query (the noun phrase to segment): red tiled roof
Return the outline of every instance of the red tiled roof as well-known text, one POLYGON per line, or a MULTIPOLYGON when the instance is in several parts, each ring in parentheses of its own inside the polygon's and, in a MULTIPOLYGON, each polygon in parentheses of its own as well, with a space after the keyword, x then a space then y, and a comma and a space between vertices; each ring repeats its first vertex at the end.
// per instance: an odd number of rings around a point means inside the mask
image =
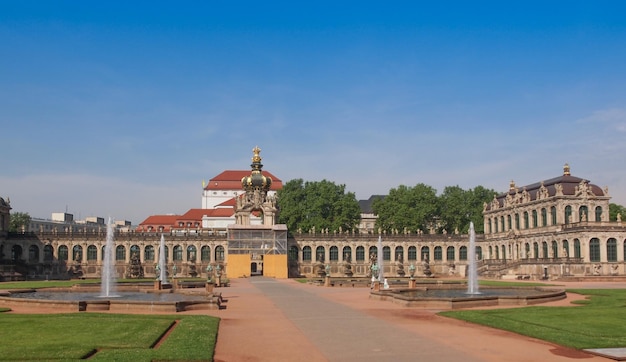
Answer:
POLYGON ((178 218, 177 217, 177 221, 197 221, 201 220, 204 215, 208 215, 208 211, 212 211, 208 209, 190 209, 184 214, 178 218))
MULTIPOLYGON (((207 190, 241 190, 242 188, 241 182, 242 178, 250 175, 251 171, 249 170, 226 170, 213 178, 208 182, 204 189, 207 190)), ((282 188, 282 181, 268 171, 262 171, 263 175, 272 179, 270 190, 278 190, 282 188)))
POLYGON ((235 208, 236 206, 236 200, 235 198, 231 198, 215 206, 218 207, 222 208, 225 207, 231 207, 235 208))
POLYGON ((147 218, 147 219, 143 221, 140 225, 172 225, 173 223, 180 215, 152 215, 147 218))
POLYGON ((205 210, 210 212, 206 215, 209 217, 229 217, 233 216, 235 212, 234 209, 230 208, 219 208, 215 209, 209 209, 205 210))

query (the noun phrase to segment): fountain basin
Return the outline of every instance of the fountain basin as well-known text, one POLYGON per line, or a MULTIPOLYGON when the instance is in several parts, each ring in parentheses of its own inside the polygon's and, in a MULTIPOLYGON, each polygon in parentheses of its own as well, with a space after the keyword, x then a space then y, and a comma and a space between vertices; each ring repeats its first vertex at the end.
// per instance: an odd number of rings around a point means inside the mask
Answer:
POLYGON ((541 287, 502 287, 496 288, 482 287, 479 294, 467 294, 467 288, 449 287, 422 287, 415 289, 394 289, 375 291, 370 292, 370 298, 391 301, 407 307, 417 307, 437 309, 453 309, 492 306, 521 306, 532 305, 566 298, 566 290, 541 287))
POLYGON ((222 301, 221 294, 207 293, 201 293, 189 291, 182 293, 172 292, 171 289, 162 291, 144 290, 134 287, 116 293, 112 296, 103 297, 96 293, 84 290, 90 288, 54 288, 37 290, 29 289, 9 291, 0 296, 0 306, 10 307, 43 308, 70 312, 83 311, 103 311, 136 313, 141 312, 164 312, 171 313, 192 310, 204 310, 219 309, 222 301))

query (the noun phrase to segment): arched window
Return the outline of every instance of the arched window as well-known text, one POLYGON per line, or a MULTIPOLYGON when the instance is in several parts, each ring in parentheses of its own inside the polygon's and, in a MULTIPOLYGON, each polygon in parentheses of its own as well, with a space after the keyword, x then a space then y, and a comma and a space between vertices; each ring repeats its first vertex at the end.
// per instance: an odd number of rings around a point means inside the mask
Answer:
POLYGON ((422 261, 429 261, 430 259, 430 250, 428 246, 423 246, 421 249, 421 255, 422 261))
POLYGON ((302 255, 303 261, 311 261, 312 259, 312 251, 310 246, 304 246, 302 250, 302 255))
POLYGON ((339 252, 338 251, 338 247, 336 246, 331 246, 330 249, 330 261, 338 261, 339 259, 339 255, 338 257, 339 252))
POLYGON ((559 256, 558 249, 558 245, 557 241, 553 240, 551 243, 552 251, 552 255, 554 259, 558 258, 559 256))
POLYGON ((11 259, 16 261, 22 259, 22 255, 23 251, 21 246, 19 245, 13 245, 11 249, 11 259))
POLYGON ((376 246, 370 246, 369 251, 370 260, 377 260, 378 250, 376 246))
POLYGON ((77 245, 73 247, 73 260, 76 261, 82 261, 83 257, 83 249, 81 246, 77 245))
POLYGON ((144 252, 144 261, 146 262, 151 261, 151 262, 155 260, 155 251, 153 246, 151 245, 149 245, 145 247, 144 252))
POLYGON ((210 261, 210 257, 211 253, 210 251, 210 247, 205 245, 206 246, 202 246, 200 251, 201 253, 201 261, 205 262, 206 261, 210 261))
POLYGON ((97 260, 97 247, 94 245, 89 245, 87 249, 87 260, 89 261, 93 261, 97 260))
POLYGON ((510 230, 512 227, 512 222, 511 215, 507 215, 507 230, 510 230))
POLYGON ((386 261, 390 261, 391 259, 391 250, 389 246, 384 246, 383 249, 383 260, 386 261))
POLYGON ((563 249, 564 257, 569 258, 570 255, 569 246, 568 240, 563 240, 562 245, 563 245, 563 249))
POLYGON ((343 260, 346 261, 352 261, 352 250, 350 246, 344 246, 343 251, 342 249, 343 260))
POLYGON ((440 261, 443 259, 442 254, 442 247, 440 246, 435 246, 434 251, 434 260, 439 261, 440 261))
POLYGON ((498 233, 499 232, 498 223, 497 217, 494 217, 493 221, 495 228, 495 233, 498 233))
POLYGON ((322 262, 322 264, 325 260, 325 248, 322 246, 318 246, 316 249, 316 261, 318 262, 322 262))
POLYGON ((298 260, 298 247, 294 245, 293 245, 289 247, 288 256, 288 261, 295 262, 299 261, 298 260))
POLYGON ((215 247, 215 260, 220 262, 225 260, 225 251, 223 246, 221 245, 219 245, 215 247))
POLYGON ((461 246, 459 249, 459 259, 463 261, 467 260, 467 247, 465 246, 461 246))
POLYGON ((488 220, 488 231, 490 235, 493 231, 492 230, 492 221, 490 217, 488 220))
POLYGON ((499 247, 496 244, 495 249, 495 259, 500 259, 499 247))
POLYGON ((530 251, 530 245, 529 243, 525 243, 525 248, 524 246, 525 254, 525 259, 527 259, 531 258, 530 251))
POLYGON ((190 261, 195 262, 197 253, 197 250, 195 246, 193 245, 189 245, 187 248, 187 253, 186 258, 187 256, 187 261, 190 261))
POLYGON ((491 246, 489 246, 488 250, 489 254, 489 258, 492 259, 493 259, 493 247, 491 246))
POLYGON ((565 207, 564 218, 565 216, 565 224, 569 224, 572 220, 571 221, 572 211, 572 207, 569 205, 565 207))
POLYGON ((115 260, 118 261, 125 261, 126 255, 126 250, 124 246, 120 245, 119 244, 116 248, 116 255, 115 260))
POLYGON ((588 219, 588 207, 584 205, 579 208, 579 219, 577 220, 581 221, 585 220, 586 222, 588 219))
POLYGON ((529 229, 529 215, 527 211, 525 211, 523 215, 524 219, 524 227, 525 229, 529 229))
POLYGON ((617 260, 617 240, 614 238, 609 238, 607 241, 607 247, 606 245, 607 251, 607 261, 610 262, 616 262, 617 260))
POLYGON ((135 254, 138 258, 140 255, 140 249, 138 245, 132 245, 130 248, 130 255, 132 258, 135 254))
POLYGON ((182 261, 183 259, 183 250, 181 246, 180 245, 176 245, 173 249, 173 260, 176 261, 182 261))
POLYGON ((547 226, 547 210, 544 208, 542 208, 541 211, 541 218, 542 222, 541 226, 543 226, 543 227, 547 226))
POLYGON ((38 262, 39 260, 39 247, 35 245, 30 245, 29 248, 29 261, 32 262, 38 262))
POLYGON ((595 209, 595 221, 598 222, 602 221, 602 208, 601 206, 597 206, 595 209))
POLYGON ((502 232, 506 231, 505 226, 505 221, 504 216, 501 216, 500 218, 501 226, 501 230, 502 232))
POLYGON ((396 261, 403 261, 404 259, 404 251, 403 247, 399 246, 398 245, 395 249, 395 253, 396 261))
POLYGON ((515 227, 518 231, 520 228, 520 217, 518 213, 516 213, 515 216, 515 227))
POLYGON ((534 242, 533 245, 534 259, 538 259, 539 257, 539 246, 537 242, 534 242))
POLYGON ((455 259, 455 248, 452 246, 448 246, 446 252, 446 260, 449 261, 454 261, 455 259))
POLYGON ((44 256, 44 260, 45 262, 49 262, 53 261, 54 257, 54 251, 52 246, 50 245, 45 245, 43 249, 44 256))
POLYGON ((364 261, 365 259, 365 248, 362 246, 357 246, 356 251, 356 261, 364 261))
POLYGON ((505 260, 506 260, 506 254, 507 256, 506 249, 505 245, 502 245, 501 247, 502 259, 505 260))
POLYGON ((413 261, 417 260, 417 248, 414 246, 409 246, 408 251, 408 260, 413 261))
POLYGON ((574 257, 576 258, 580 258, 582 257, 581 250, 581 245, 579 240, 577 239, 575 239, 574 242, 574 257))
POLYGON ((551 223, 552 225, 556 225, 557 223, 557 210, 555 206, 552 206, 551 209, 551 223))
POLYGON ((64 245, 62 245, 58 247, 58 257, 59 261, 67 261, 68 259, 68 247, 64 245))
POLYGON ((542 244, 542 258, 546 259, 547 257, 548 259, 548 243, 545 241, 543 241, 542 244))
POLYGON ((482 247, 480 246, 476 246, 476 256, 477 260, 482 260, 483 258, 482 251, 482 247))
POLYGON ((532 210, 532 222, 533 228, 537 228, 538 226, 538 219, 537 215, 538 215, 536 210, 532 210))
POLYGON ((589 257, 591 262, 599 262, 601 257, 600 256, 600 242, 598 238, 592 238, 589 243, 589 257))

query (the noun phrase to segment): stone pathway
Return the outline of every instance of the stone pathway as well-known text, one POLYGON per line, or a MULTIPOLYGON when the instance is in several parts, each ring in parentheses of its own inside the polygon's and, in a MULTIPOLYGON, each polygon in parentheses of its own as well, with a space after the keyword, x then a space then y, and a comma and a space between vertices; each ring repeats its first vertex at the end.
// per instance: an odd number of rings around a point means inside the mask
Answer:
MULTIPOLYGON (((421 360, 446 361, 566 361, 581 359, 588 361, 611 361, 603 357, 503 331, 437 316, 437 311, 402 307, 390 302, 368 299, 369 289, 357 288, 329 288, 298 283, 294 280, 283 280, 255 277, 248 279, 236 279, 232 281, 232 286, 221 290, 227 301, 227 308, 219 311, 210 311, 209 314, 222 317, 215 357, 215 361, 412 361, 421 360)), ((561 305, 569 302, 561 301, 550 304, 561 305)))

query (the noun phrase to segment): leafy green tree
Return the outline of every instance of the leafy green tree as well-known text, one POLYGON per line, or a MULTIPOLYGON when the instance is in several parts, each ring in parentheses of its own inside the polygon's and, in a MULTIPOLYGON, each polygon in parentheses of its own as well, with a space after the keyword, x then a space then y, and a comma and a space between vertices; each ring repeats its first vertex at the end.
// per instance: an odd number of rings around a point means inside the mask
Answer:
POLYGON ((443 193, 439 196, 441 208, 440 209, 440 229, 444 229, 450 232, 457 230, 464 233, 469 227, 471 206, 470 203, 470 199, 472 198, 471 191, 464 190, 458 186, 449 186, 444 188, 443 193))
POLYGON ((9 227, 9 232, 19 232, 27 228, 30 223, 31 219, 30 214, 23 212, 15 212, 10 214, 9 227))
MULTIPOLYGON (((470 196, 468 201, 469 207, 469 220, 473 222, 476 233, 484 233, 484 221, 483 216, 484 204, 490 202, 497 194, 496 190, 486 188, 479 185, 470 190, 470 196)), ((464 233, 469 230, 469 222, 467 226, 460 229, 464 233)))
POLYGON ((337 185, 330 181, 325 180, 312 182, 305 182, 301 179, 294 179, 284 184, 282 189, 277 192, 278 204, 280 211, 278 222, 286 224, 289 230, 293 231, 299 229, 303 231, 329 229, 329 231, 350 230, 357 226, 360 220, 360 209, 354 193, 346 192, 345 185, 337 185))
POLYGON ((402 185, 390 190, 388 195, 384 198, 375 200, 372 206, 373 210, 378 217, 377 222, 377 227, 388 232, 396 230, 402 233, 405 229, 414 232, 421 230, 427 233, 430 228, 434 226, 439 213, 439 201, 436 195, 436 190, 430 186, 420 183, 413 187, 409 187, 402 185))
POLYGON ((610 203, 609 206, 609 220, 612 221, 616 221, 617 219, 617 214, 621 214, 622 220, 626 221, 626 207, 614 203, 610 203))

